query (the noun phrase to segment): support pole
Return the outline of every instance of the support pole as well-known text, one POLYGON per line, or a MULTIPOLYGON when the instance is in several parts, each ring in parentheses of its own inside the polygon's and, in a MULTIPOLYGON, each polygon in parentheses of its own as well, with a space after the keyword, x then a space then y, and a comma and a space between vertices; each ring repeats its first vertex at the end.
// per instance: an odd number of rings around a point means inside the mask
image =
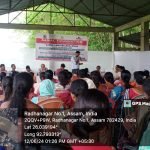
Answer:
POLYGON ((119 32, 114 32, 112 38, 112 51, 118 51, 119 49, 119 32))
POLYGON ((140 46, 141 51, 146 51, 150 50, 149 43, 149 22, 142 22, 141 25, 141 33, 140 46))
MULTIPOLYGON (((52 60, 50 60, 49 63, 49 69, 53 70, 54 72, 55 70, 54 71, 55 68, 55 62, 52 60)), ((49 35, 50 34, 54 34, 54 30, 48 30, 49 35)))

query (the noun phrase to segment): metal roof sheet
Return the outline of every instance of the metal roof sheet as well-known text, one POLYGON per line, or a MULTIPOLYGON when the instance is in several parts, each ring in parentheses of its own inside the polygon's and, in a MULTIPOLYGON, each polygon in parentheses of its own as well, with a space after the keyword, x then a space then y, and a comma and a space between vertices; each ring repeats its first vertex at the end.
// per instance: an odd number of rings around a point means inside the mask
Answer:
POLYGON ((35 6, 43 4, 50 2, 66 8, 71 10, 77 13, 82 14, 91 18, 115 27, 119 26, 134 20, 150 14, 150 0, 0 0, 0 15, 5 14, 11 12, 18 11, 35 6))

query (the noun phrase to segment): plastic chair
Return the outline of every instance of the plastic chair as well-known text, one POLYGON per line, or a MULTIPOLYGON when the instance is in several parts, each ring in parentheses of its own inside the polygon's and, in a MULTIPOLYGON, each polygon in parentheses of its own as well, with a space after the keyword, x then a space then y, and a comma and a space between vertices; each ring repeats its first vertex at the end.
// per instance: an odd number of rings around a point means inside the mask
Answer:
POLYGON ((38 104, 41 108, 46 109, 60 109, 64 108, 64 104, 63 101, 62 101, 58 98, 49 98, 51 99, 47 99, 39 102, 38 104))

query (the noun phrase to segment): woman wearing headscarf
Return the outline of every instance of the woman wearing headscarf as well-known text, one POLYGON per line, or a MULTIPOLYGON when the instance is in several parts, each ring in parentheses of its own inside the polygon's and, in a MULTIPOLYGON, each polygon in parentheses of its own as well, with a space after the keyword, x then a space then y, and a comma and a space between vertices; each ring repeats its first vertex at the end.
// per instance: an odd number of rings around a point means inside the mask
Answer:
POLYGON ((32 102, 36 104, 40 102, 41 101, 51 98, 55 95, 55 86, 53 82, 51 80, 47 79, 45 80, 43 80, 40 85, 39 90, 40 96, 32 98, 32 102))

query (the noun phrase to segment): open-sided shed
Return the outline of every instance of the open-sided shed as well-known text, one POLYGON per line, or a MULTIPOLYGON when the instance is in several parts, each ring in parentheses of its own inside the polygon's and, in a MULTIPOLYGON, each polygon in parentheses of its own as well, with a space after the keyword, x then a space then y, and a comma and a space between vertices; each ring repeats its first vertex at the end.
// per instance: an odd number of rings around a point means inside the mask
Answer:
POLYGON ((40 11, 37 9, 39 5, 51 3, 61 6, 64 8, 63 12, 62 10, 56 13, 69 13, 73 15, 77 14, 86 16, 109 25, 108 27, 93 27, 89 25, 88 23, 86 27, 81 27, 74 25, 76 24, 71 24, 70 26, 48 25, 40 25, 36 24, 36 25, 27 22, 24 24, 15 24, 10 21, 8 16, 8 23, 0 23, 0 28, 19 29, 44 29, 48 30, 52 32, 55 30, 64 30, 94 32, 112 32, 114 36, 113 37, 113 50, 119 50, 118 44, 119 38, 119 32, 135 26, 140 25, 141 26, 140 41, 140 49, 143 50, 149 50, 149 32, 150 10, 150 0, 95 0, 0 0, 0 15, 7 14, 17 11, 32 11, 40 13, 40 12, 44 12, 44 10, 40 10, 40 11), (71 12, 66 12, 65 9, 71 10, 71 12), (29 8, 34 8, 32 9, 27 9, 29 8))

